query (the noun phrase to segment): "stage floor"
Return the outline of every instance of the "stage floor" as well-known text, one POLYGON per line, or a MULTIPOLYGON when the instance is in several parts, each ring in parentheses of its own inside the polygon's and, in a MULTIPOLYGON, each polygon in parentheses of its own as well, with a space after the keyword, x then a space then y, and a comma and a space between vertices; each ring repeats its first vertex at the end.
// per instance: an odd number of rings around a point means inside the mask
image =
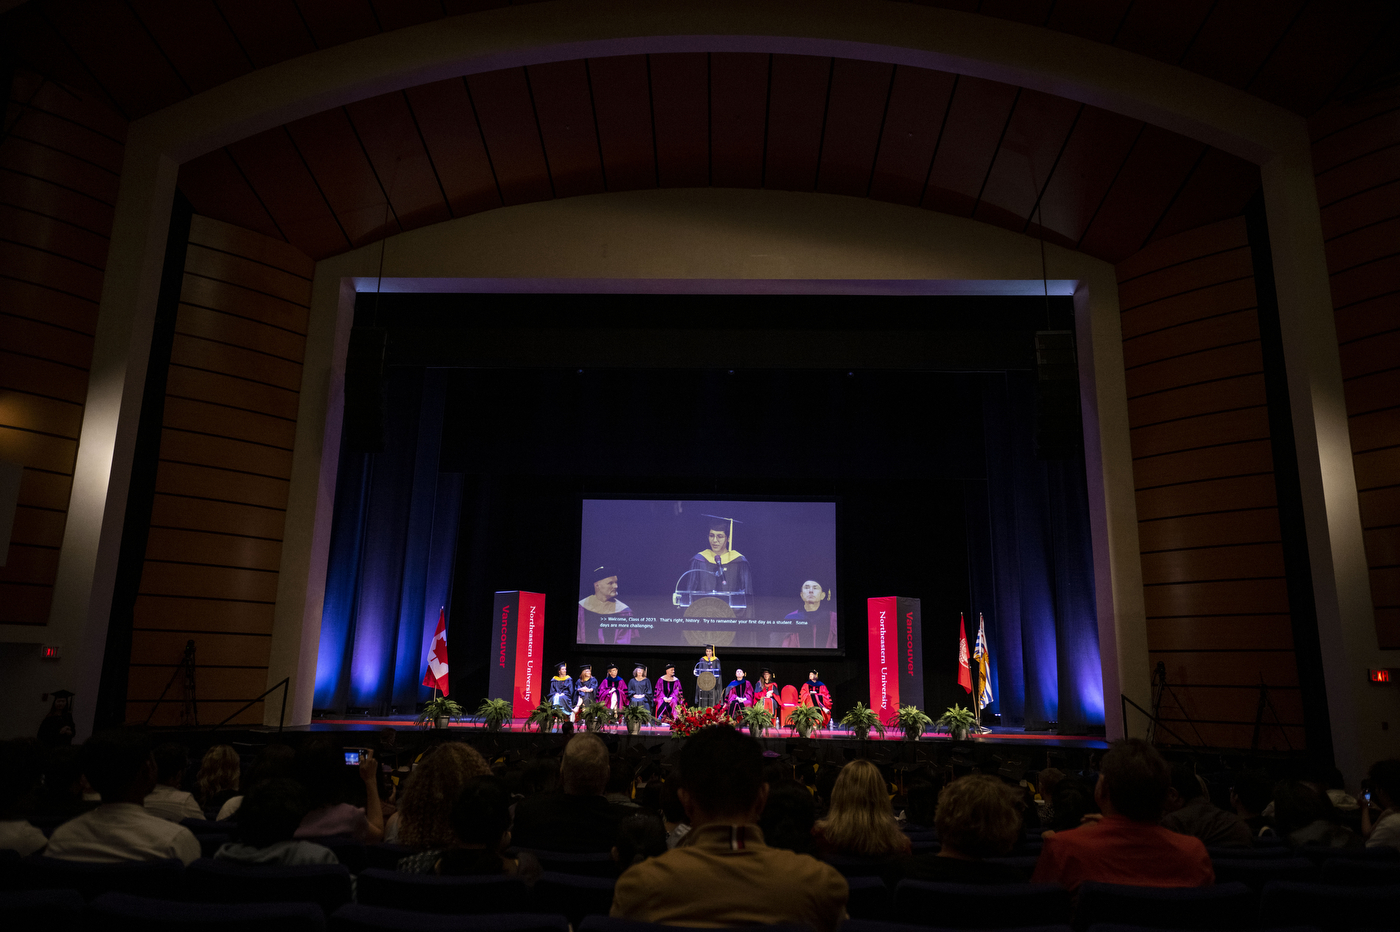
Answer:
MULTIPOLYGON (((994 727, 989 733, 969 737, 969 743, 999 745, 1072 748, 1094 750, 1109 747, 1103 737, 1059 735, 1051 733, 1030 733, 1017 729, 994 727)), ((376 731, 386 728, 401 730, 416 730, 415 716, 402 715, 367 718, 318 718, 308 725, 289 726, 284 730, 298 732, 376 731)), ((819 729, 810 736, 814 740, 854 741, 855 737, 849 729, 836 726, 828 729, 819 729)), ((448 733, 487 733, 484 724, 469 719, 451 722, 448 733)), ((638 737, 657 739, 671 738, 669 727, 661 726, 642 726, 638 737)), ((525 727, 524 719, 517 719, 501 728, 500 733, 536 735, 536 730, 525 727)), ((954 743, 947 733, 930 732, 921 736, 918 743, 954 743)), ((775 728, 767 731, 762 737, 769 740, 799 737, 788 728, 775 728)), ((871 734, 870 741, 904 742, 902 733, 890 729, 884 738, 871 734)), ((619 725, 607 727, 602 734, 620 736, 627 735, 626 729, 619 725)), ((276 732, 275 728, 249 729, 276 732)))

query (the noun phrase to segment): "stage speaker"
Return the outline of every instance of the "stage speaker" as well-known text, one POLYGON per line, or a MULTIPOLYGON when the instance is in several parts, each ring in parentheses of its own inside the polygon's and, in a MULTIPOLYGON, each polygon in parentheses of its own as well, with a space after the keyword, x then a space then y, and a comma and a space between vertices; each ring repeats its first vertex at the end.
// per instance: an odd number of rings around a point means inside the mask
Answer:
POLYGON ((377 453, 383 451, 386 403, 384 372, 387 331, 383 328, 353 327, 351 331, 345 374, 343 425, 345 447, 352 453, 377 453))
POLYGON ((1042 331, 1036 333, 1037 383, 1035 402, 1035 455, 1040 460, 1072 459, 1082 451, 1083 444, 1078 372, 1073 331, 1042 331))

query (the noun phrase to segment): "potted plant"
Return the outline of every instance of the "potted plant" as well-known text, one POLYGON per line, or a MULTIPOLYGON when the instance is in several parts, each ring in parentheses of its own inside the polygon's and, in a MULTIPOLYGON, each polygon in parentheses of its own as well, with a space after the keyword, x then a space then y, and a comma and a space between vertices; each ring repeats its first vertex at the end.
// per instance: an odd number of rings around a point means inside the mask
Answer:
POLYGON ((858 740, 867 740, 870 729, 874 729, 883 737, 886 729, 875 711, 858 701, 854 707, 841 718, 840 724, 851 729, 858 740))
POLYGON ((823 710, 814 706, 797 706, 788 713, 788 725, 799 735, 805 738, 810 736, 819 726, 825 717, 823 710))
POLYGON ((483 721, 488 731, 499 731, 502 725, 513 718, 513 711, 511 701, 504 699, 484 699, 474 714, 483 721))
POLYGON ((682 708, 670 725, 670 732, 673 737, 685 738, 706 727, 723 724, 733 724, 722 707, 704 707, 688 706, 682 708))
POLYGON ((976 723, 975 713, 970 709, 961 707, 955 703, 946 710, 935 724, 940 727, 947 727, 953 740, 967 740, 970 730, 976 723))
POLYGON ((605 704, 600 702, 588 702, 581 705, 577 714, 578 720, 583 723, 587 731, 596 733, 601 732, 605 725, 610 724, 616 720, 616 713, 605 704))
POLYGON ((568 713, 563 709, 546 702, 542 703, 534 709, 527 718, 526 723, 527 728, 532 725, 541 733, 552 731, 554 726, 568 719, 568 713))
POLYGON ((457 702, 444 696, 439 696, 428 701, 416 720, 419 727, 427 727, 431 723, 435 729, 446 729, 450 722, 451 718, 463 716, 463 710, 457 702))
POLYGON ((638 735, 642 725, 652 723, 656 721, 655 717, 650 709, 644 704, 634 705, 630 704, 620 709, 619 718, 626 725, 629 735, 638 735))
POLYGON ((763 731, 774 726, 774 717, 770 709, 757 705, 752 705, 744 708, 740 716, 740 723, 748 727, 751 735, 756 738, 761 737, 763 731))
POLYGON ((915 705, 901 705, 897 710, 892 724, 902 730, 906 740, 916 741, 922 733, 934 724, 930 718, 915 705))

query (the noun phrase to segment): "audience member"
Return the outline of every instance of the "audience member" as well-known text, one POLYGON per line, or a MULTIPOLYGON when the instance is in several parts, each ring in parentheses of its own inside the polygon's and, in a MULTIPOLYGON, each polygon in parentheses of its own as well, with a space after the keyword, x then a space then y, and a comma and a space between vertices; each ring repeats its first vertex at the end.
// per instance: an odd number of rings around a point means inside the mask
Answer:
POLYGON ((47 840, 42 831, 28 822, 27 817, 33 809, 42 777, 38 744, 31 739, 0 742, 0 850, 14 850, 22 857, 39 852, 46 846, 47 840))
POLYGON ((1053 786, 1050 805, 1051 815, 1041 820, 1045 830, 1042 837, 1048 837, 1055 832, 1076 828, 1100 812, 1096 802, 1094 785, 1077 776, 1066 775, 1053 786))
POLYGON ((1168 792, 1166 812, 1161 824, 1173 831, 1200 839, 1207 847, 1251 847, 1255 836, 1247 824, 1236 815, 1221 809, 1210 802, 1204 786, 1192 767, 1179 763, 1171 766, 1171 786, 1168 792))
POLYGON ((834 785, 826 817, 816 823, 813 829, 813 847, 815 852, 824 856, 836 855, 869 858, 889 858, 907 856, 912 850, 910 839, 901 830, 892 812, 886 783, 877 766, 867 760, 856 760, 843 767, 834 785))
POLYGON ((72 698, 74 694, 67 690, 57 690, 53 695, 50 710, 41 722, 37 737, 40 746, 52 748, 71 745, 75 732, 75 725, 72 713, 72 698))
POLYGON ((570 738, 565 748, 559 769, 560 790, 525 797, 518 803, 515 811, 514 836, 516 846, 538 850, 579 853, 588 852, 605 853, 610 851, 620 821, 637 810, 610 803, 603 794, 610 777, 610 762, 606 746, 597 734, 581 733, 570 738))
POLYGON ((224 845, 215 853, 215 859, 251 866, 280 866, 339 863, 336 854, 320 844, 293 838, 308 810, 304 788, 293 780, 281 778, 261 782, 248 791, 240 808, 235 841, 224 845))
POLYGON ((123 728, 92 736, 82 747, 81 759, 85 780, 104 799, 102 805, 59 826, 50 837, 46 854, 51 857, 78 861, 107 862, 177 858, 187 865, 200 856, 200 844, 189 830, 155 814, 142 805, 157 783, 157 768, 148 737, 123 728))
POLYGON ((786 923, 804 924, 817 932, 834 932, 844 919, 849 890, 846 881, 835 869, 808 856, 767 846, 757 822, 769 792, 761 777, 764 756, 757 741, 726 726, 706 728, 689 738, 680 753, 681 798, 693 828, 682 845, 628 869, 617 881, 611 916, 674 925, 705 925, 725 927, 786 923))
POLYGON ((812 793, 802 784, 794 780, 787 780, 770 785, 766 805, 759 820, 765 842, 769 847, 785 849, 802 854, 810 853, 813 839, 812 835, 817 815, 816 802, 812 793))
POLYGON ((228 800, 239 794, 241 771, 241 761, 235 749, 228 745, 215 745, 204 754, 195 782, 195 797, 204 811, 212 816, 218 813, 228 800))
POLYGON ((691 830, 679 795, 679 774, 673 774, 664 779, 661 789, 660 808, 667 833, 667 848, 674 848, 684 837, 691 830))
POLYGON ((385 841, 425 849, 445 849, 453 842, 452 825, 443 815, 449 812, 470 779, 490 774, 490 767, 478 752, 467 744, 453 742, 439 745, 424 757, 411 772, 405 784, 401 805, 386 824, 385 841))
POLYGON ((1229 800, 1240 818, 1249 828, 1255 838, 1274 834, 1272 817, 1263 814, 1273 800, 1273 781, 1267 774, 1257 771, 1247 771, 1235 774, 1229 800))
POLYGON ((382 841, 384 825, 375 781, 379 765, 371 750, 362 751, 359 765, 353 769, 345 763, 345 752, 325 741, 313 740, 304 743, 297 751, 294 766, 297 777, 307 795, 310 808, 294 836, 298 838, 315 838, 345 835, 367 844, 382 841), (363 806, 354 804, 363 801, 363 806))
POLYGON ((91 810, 100 803, 100 797, 85 781, 82 773, 81 748, 67 745, 48 749, 43 767, 43 785, 39 795, 35 815, 53 819, 66 819, 91 810))
POLYGON ((666 832, 661 819, 653 814, 643 812, 627 816, 619 823, 615 843, 611 850, 612 857, 622 871, 650 858, 658 856, 668 850, 666 832))
POLYGON ((902 828, 907 833, 934 833, 939 793, 937 784, 926 778, 915 778, 906 783, 906 810, 902 828))
POLYGON ((903 864, 904 876, 914 879, 950 883, 1010 883, 1027 881, 1027 874, 1018 868, 983 860, 1008 855, 1019 838, 1022 818, 1020 794, 997 778, 989 775, 975 775, 958 778, 940 793, 936 822, 942 849, 936 854, 918 856, 903 864))
MULTIPOLYGON (((265 747, 260 751, 247 775, 239 781, 243 788, 250 788, 265 780, 281 778, 291 778, 294 770, 295 753, 291 747, 281 744, 272 744, 265 747)), ((220 807, 215 820, 222 821, 235 819, 243 798, 240 794, 231 797, 220 807)))
POLYGON ((1400 847, 1400 790, 1400 759, 1389 759, 1373 764, 1368 774, 1371 793, 1370 805, 1361 805, 1362 819, 1362 832, 1367 847, 1400 847), (1370 818, 1370 806, 1375 806, 1381 811, 1378 819, 1373 823, 1370 818))
POLYGON ((188 764, 188 753, 184 744, 166 743, 156 748, 154 753, 157 769, 157 784, 143 802, 145 807, 154 814, 170 821, 177 823, 187 818, 204 820, 204 812, 191 794, 180 789, 188 764))
POLYGON ((1037 791, 1040 801, 1038 807, 1041 824, 1047 827, 1052 827, 1054 823, 1055 813, 1053 802, 1053 795, 1056 788, 1066 777, 1064 772, 1056 768, 1046 768, 1037 775, 1036 784, 1037 791))
POLYGON ((603 796, 613 804, 629 808, 639 807, 632 795, 634 785, 635 771, 633 765, 619 756, 611 758, 609 764, 609 776, 603 796))
POLYGON ((1274 817, 1277 831, 1291 846, 1359 847, 1364 844, 1362 837, 1350 829, 1338 824, 1334 816, 1334 808, 1323 790, 1299 781, 1281 781, 1274 788, 1274 817))
POLYGON ((1160 825, 1172 774, 1165 760, 1150 744, 1138 738, 1117 742, 1103 760, 1094 795, 1103 817, 1080 827, 1056 832, 1046 838, 1032 879, 1036 882, 1057 883, 1074 892, 1085 881, 1164 887, 1212 885, 1214 881, 1213 866, 1202 841, 1172 831, 1160 825))
MULTIPOLYGON (((446 875, 484 875, 507 874, 517 876, 528 885, 533 885, 543 873, 539 862, 527 852, 519 852, 512 858, 504 853, 511 843, 509 804, 511 799, 497 778, 490 776, 479 776, 469 780, 452 806, 451 815, 454 843, 450 848, 437 854, 432 871, 446 875)), ((420 862, 434 856, 429 852, 415 858, 420 862)), ((405 862, 400 862, 400 870, 406 870, 405 862)))

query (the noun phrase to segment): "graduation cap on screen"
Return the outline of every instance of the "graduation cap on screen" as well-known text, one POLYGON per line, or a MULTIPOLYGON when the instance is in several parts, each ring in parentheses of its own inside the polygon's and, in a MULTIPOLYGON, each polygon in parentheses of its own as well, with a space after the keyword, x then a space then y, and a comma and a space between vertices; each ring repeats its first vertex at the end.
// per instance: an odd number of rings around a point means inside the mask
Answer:
MULTIPOLYGON (((702 516, 714 519, 718 521, 728 522, 727 541, 726 545, 728 549, 734 549, 733 540, 734 540, 733 525, 737 523, 745 523, 731 517, 719 516, 707 514, 702 514, 702 516)), ((712 524, 711 528, 717 530, 723 530, 723 527, 717 527, 712 524)))

